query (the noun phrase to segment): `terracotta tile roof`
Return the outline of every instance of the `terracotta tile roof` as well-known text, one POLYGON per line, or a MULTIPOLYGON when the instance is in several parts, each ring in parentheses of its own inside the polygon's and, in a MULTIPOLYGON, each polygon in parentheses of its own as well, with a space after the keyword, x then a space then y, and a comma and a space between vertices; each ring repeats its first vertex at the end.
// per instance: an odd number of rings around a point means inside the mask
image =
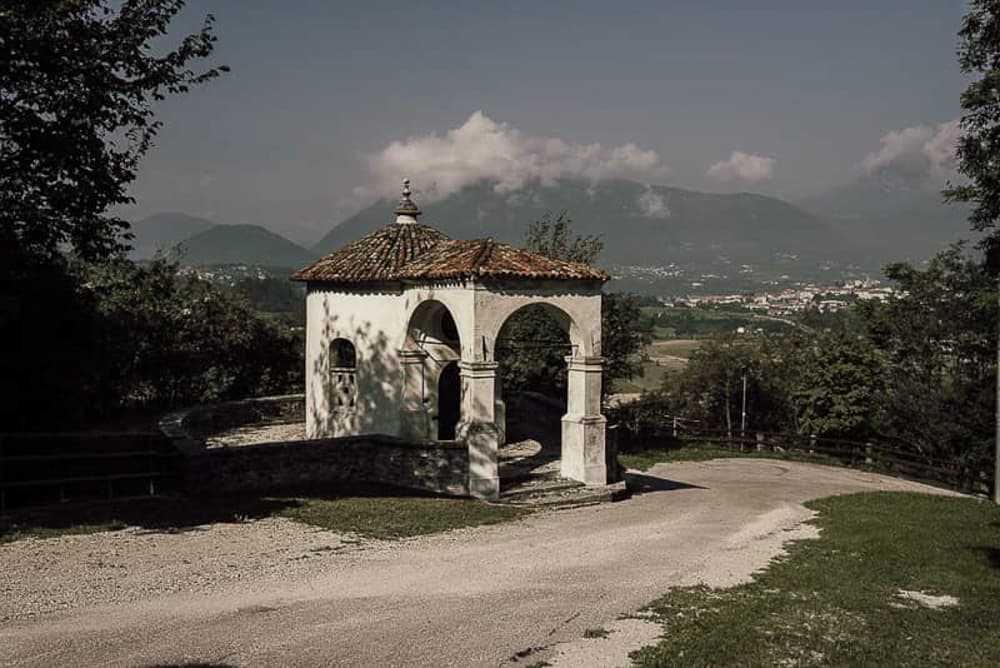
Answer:
POLYGON ((330 254, 294 273, 291 278, 298 281, 317 281, 355 283, 399 280, 402 269, 414 260, 448 239, 446 235, 431 227, 417 223, 394 223, 382 227, 330 254))
POLYGON ((554 279, 559 280, 594 280, 605 282, 611 277, 603 271, 582 263, 552 259, 538 253, 488 239, 475 240, 451 240, 443 242, 406 265, 398 276, 407 279, 439 279, 473 277, 554 279))

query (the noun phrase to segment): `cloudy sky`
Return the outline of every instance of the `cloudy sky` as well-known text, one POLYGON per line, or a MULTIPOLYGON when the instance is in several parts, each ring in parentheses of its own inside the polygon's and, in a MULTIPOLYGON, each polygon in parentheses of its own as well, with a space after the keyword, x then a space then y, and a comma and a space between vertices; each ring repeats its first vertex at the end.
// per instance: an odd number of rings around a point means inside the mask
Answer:
POLYGON ((949 172, 963 79, 955 63, 956 35, 966 4, 961 0, 735 0, 411 2, 300 0, 192 0, 176 22, 177 34, 195 29, 207 12, 216 15, 219 42, 215 62, 229 64, 231 74, 159 107, 165 126, 133 189, 139 204, 128 214, 137 218, 157 211, 184 211, 227 223, 260 223, 299 241, 310 242, 376 196, 396 193, 401 176, 410 176, 424 200, 440 197, 483 177, 509 192, 537 179, 626 177, 643 182, 723 192, 746 190, 796 199, 848 182, 862 172, 890 167, 939 177, 949 172))

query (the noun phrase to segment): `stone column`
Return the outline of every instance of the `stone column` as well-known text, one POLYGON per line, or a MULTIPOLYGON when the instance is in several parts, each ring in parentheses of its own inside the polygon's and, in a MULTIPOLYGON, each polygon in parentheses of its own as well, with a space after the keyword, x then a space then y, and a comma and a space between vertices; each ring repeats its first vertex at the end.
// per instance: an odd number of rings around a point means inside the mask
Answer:
POLYGON ((495 423, 495 400, 494 393, 497 362, 471 362, 462 360, 459 364, 462 378, 462 416, 457 429, 457 437, 466 442, 469 450, 469 491, 472 496, 488 499, 496 499, 499 495, 498 450, 500 443, 500 435, 495 423))
POLYGON ((607 485, 607 468, 605 458, 605 432, 606 418, 600 413, 600 405, 603 357, 576 357, 570 356, 566 358, 568 366, 567 412, 562 419, 561 476, 593 485, 607 485))
POLYGON ((423 441, 431 438, 429 418, 424 400, 426 395, 425 374, 425 362, 428 356, 427 352, 420 350, 399 350, 398 354, 402 371, 403 383, 400 412, 400 437, 409 440, 423 441))

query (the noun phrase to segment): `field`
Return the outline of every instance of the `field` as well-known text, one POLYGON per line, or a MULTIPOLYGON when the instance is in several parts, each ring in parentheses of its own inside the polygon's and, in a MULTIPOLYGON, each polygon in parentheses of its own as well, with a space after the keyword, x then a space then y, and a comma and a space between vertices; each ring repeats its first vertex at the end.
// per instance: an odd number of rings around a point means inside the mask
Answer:
POLYGON ((793 544, 787 555, 746 585, 721 590, 693 587, 675 589, 648 607, 648 612, 664 626, 664 640, 631 654, 637 666, 708 665, 969 665, 1000 665, 1000 619, 996 606, 1000 598, 1000 511, 992 504, 966 499, 895 493, 877 493, 834 497, 806 503, 820 514, 814 522, 821 531, 821 538, 793 544))
POLYGON ((691 355, 700 347, 700 341, 693 339, 673 339, 671 340, 655 340, 648 345, 644 351, 645 358, 642 363, 643 375, 632 378, 626 381, 618 381, 615 385, 615 391, 625 393, 636 393, 658 389, 662 386, 664 375, 683 369, 691 355))

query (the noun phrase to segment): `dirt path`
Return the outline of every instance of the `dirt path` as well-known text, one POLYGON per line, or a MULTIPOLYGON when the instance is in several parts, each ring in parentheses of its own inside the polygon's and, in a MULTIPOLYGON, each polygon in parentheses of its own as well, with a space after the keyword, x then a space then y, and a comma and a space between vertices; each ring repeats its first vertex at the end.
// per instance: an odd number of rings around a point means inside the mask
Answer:
MULTIPOLYGON (((343 543, 337 535, 275 520, 220 526, 182 534, 109 534, 12 544, 0 548, 0 599, 8 621, 0 622, 0 665, 148 665, 202 662, 226 665, 397 665, 498 666, 521 652, 521 666, 543 658, 579 665, 574 656, 605 657, 594 665, 615 665, 626 649, 594 644, 580 652, 580 637, 586 628, 621 628, 614 620, 633 612, 671 586, 703 582, 719 586, 741 582, 776 555, 787 537, 808 535, 806 499, 847 492, 883 489, 929 491, 920 485, 849 470, 778 461, 741 459, 659 465, 640 479, 647 490, 622 503, 541 514, 513 524, 477 528, 398 542, 343 543)), ((614 633, 601 643, 626 637, 614 633)))

